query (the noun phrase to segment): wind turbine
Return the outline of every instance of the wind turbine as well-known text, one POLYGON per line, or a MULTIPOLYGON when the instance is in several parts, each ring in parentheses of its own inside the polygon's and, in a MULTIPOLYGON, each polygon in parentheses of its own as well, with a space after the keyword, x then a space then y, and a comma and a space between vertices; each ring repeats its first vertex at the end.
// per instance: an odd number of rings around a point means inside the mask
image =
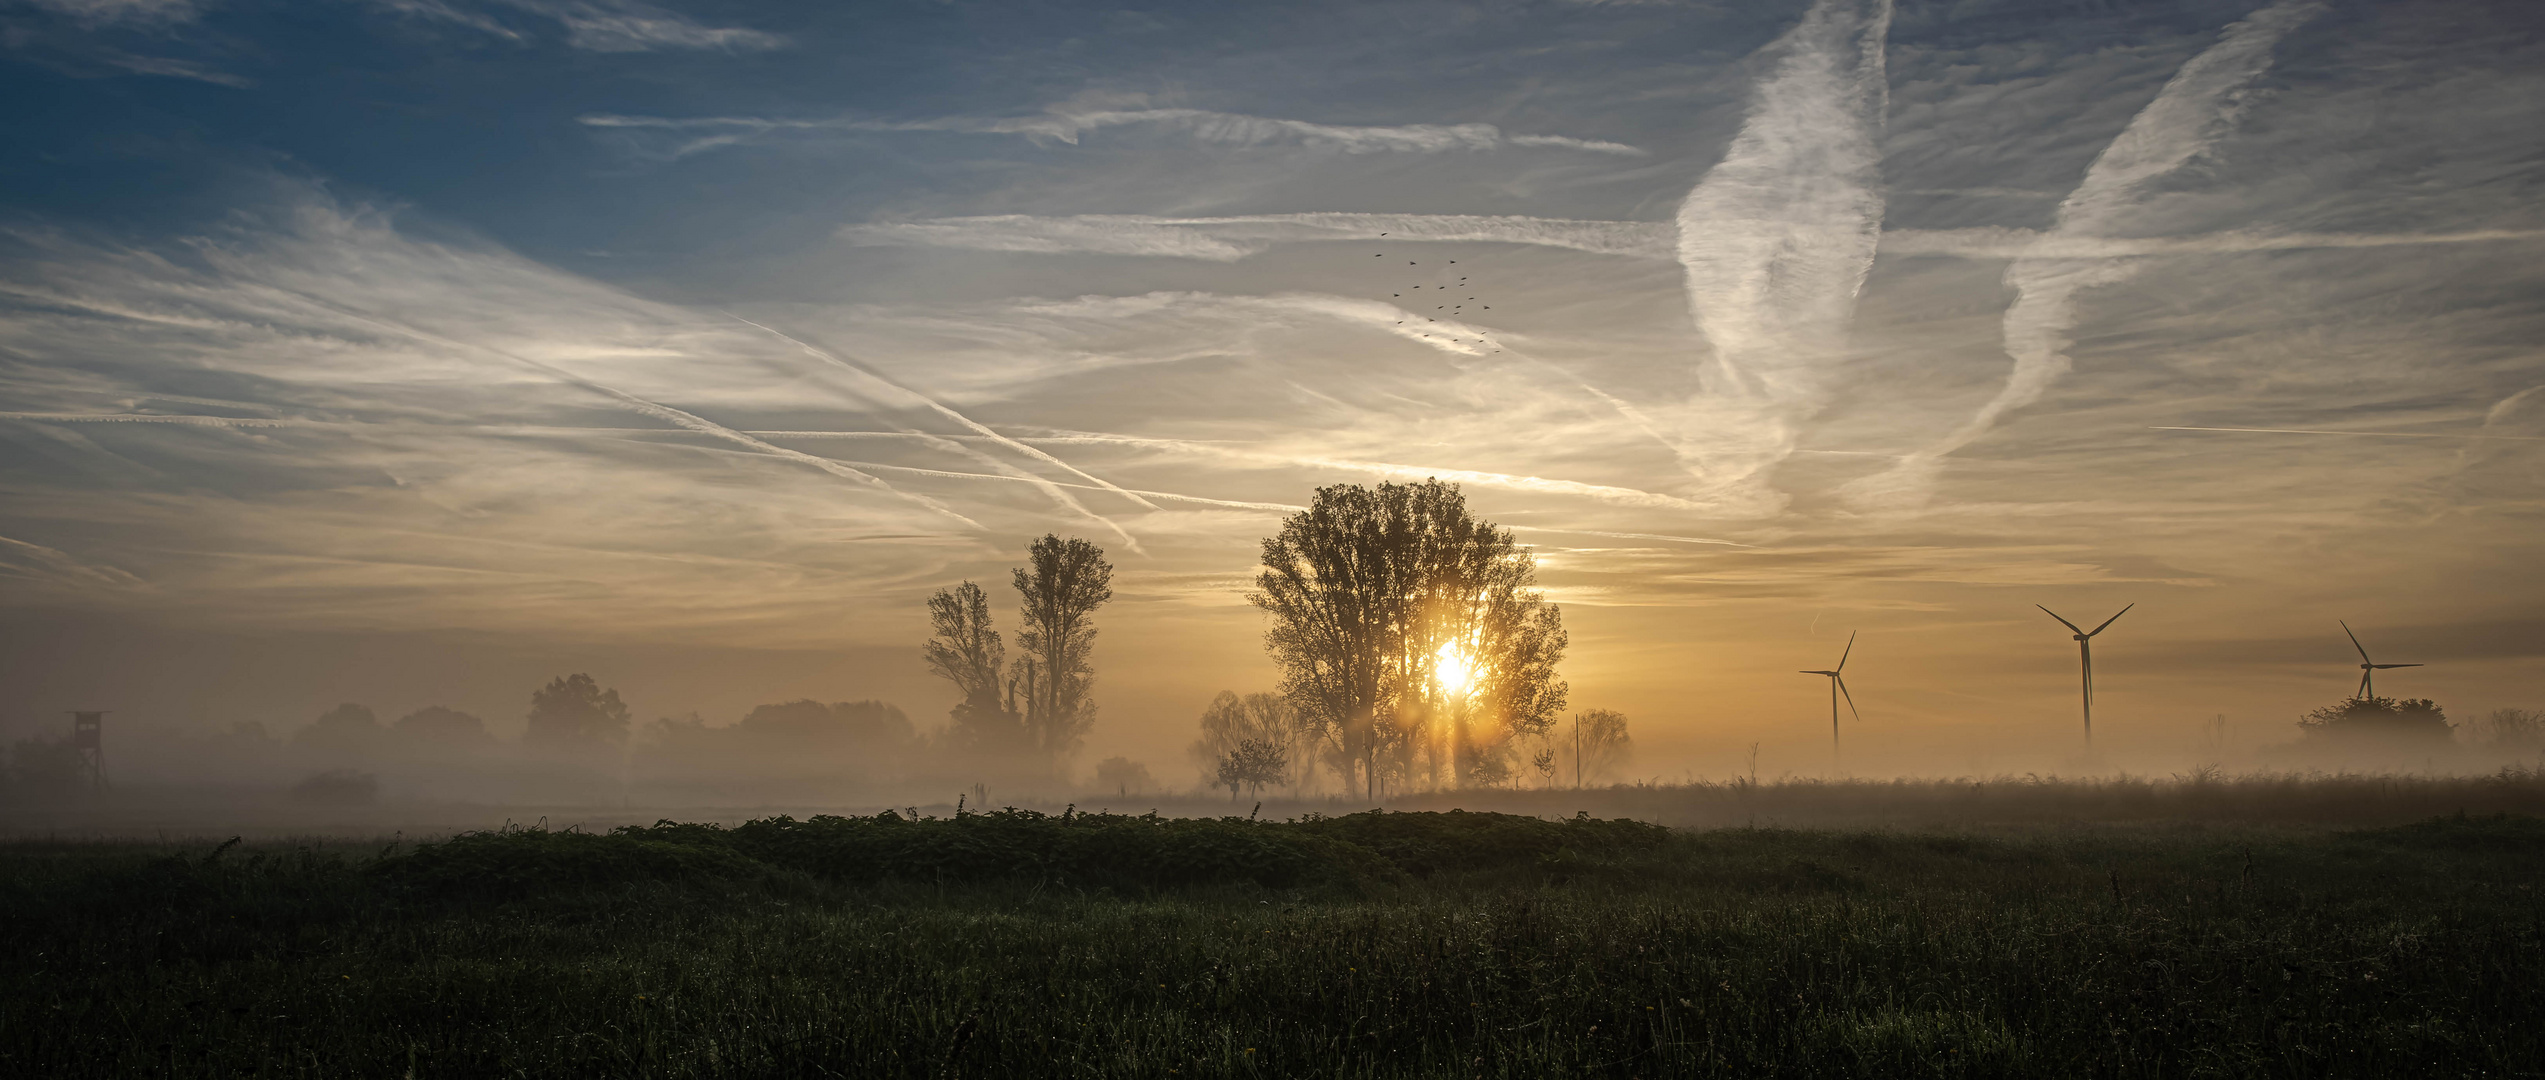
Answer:
POLYGON ((1851 653, 1855 633, 1851 632, 1848 643, 1836 668, 1827 670, 1807 670, 1798 673, 1821 675, 1831 679, 1831 695, 1833 750, 1833 758, 1839 753, 1839 721, 1837 705, 1841 694, 1845 695, 1849 710, 1861 723, 1861 715, 1853 704, 1852 695, 1846 690, 1842 674, 1844 664, 1851 653))
POLYGON ((2377 670, 2425 666, 2421 664, 2378 664, 2373 662, 2353 632, 2347 626, 2346 622, 2340 622, 2362 658, 2362 662, 2359 666, 2363 673, 2359 691, 2355 698, 2362 699, 2373 697, 2373 672, 2377 670))
POLYGON ((2086 741, 2091 746, 2091 708, 2093 696, 2093 682, 2090 640, 2135 606, 2133 602, 2091 631, 2085 631, 2040 604, 2035 605, 2071 630, 2080 647, 2084 730, 2086 741))

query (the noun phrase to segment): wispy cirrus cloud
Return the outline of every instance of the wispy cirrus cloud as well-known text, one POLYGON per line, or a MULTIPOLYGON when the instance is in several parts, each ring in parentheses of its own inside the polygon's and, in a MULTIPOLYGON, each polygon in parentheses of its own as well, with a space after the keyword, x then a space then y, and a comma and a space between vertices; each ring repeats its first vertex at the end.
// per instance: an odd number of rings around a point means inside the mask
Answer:
POLYGON ((1166 217, 1142 215, 1078 215, 1068 216, 994 215, 855 224, 841 228, 837 235, 853 244, 1042 253, 1094 253, 1235 261, 1285 243, 1351 240, 1399 240, 1405 242, 1489 242, 1543 246, 1654 260, 1675 259, 1676 231, 1667 223, 1565 220, 1513 215, 1436 215, 1355 213, 1299 213, 1210 217, 1166 217))
POLYGON ((1885 50, 1892 11, 1889 0, 1817 0, 1799 24, 1770 48, 1782 55, 1757 88, 1748 114, 1721 161, 1710 170, 1680 205, 1678 243, 1690 311, 1714 353, 1704 379, 1703 422, 1684 428, 1680 454, 1701 485, 1752 514, 1770 513, 1782 500, 1766 488, 1766 472, 1792 452, 1799 422, 1823 404, 1834 359, 1878 245, 1884 205, 1877 140, 1886 112, 1885 50))
POLYGON ((1510 148, 1545 148, 1630 157, 1649 156, 1647 151, 1622 143, 1557 135, 1507 133, 1493 124, 1345 125, 1186 108, 1091 108, 1065 104, 1026 116, 952 116, 907 120, 848 117, 810 119, 734 116, 680 118, 642 115, 588 114, 578 120, 587 127, 661 136, 654 150, 673 159, 728 146, 829 133, 938 132, 1022 137, 1035 142, 1076 145, 1091 131, 1136 125, 1178 133, 1201 143, 1235 146, 1291 144, 1336 149, 1348 154, 1476 152, 1510 148))
MULTIPOLYGON (((604 53, 629 53, 679 50, 764 51, 786 47, 788 40, 781 35, 745 27, 711 25, 662 7, 631 0, 486 0, 494 6, 551 20, 565 31, 565 43, 571 48, 604 53)), ((514 42, 528 41, 528 35, 495 17, 485 6, 471 6, 459 0, 366 0, 371 6, 402 16, 463 27, 514 42)))
POLYGON ((2005 413, 2034 402, 2071 366, 2067 352, 2081 292, 2127 280, 2145 265, 2127 254, 2088 253, 2128 228, 2150 185, 2196 160, 2237 121, 2243 110, 2242 91, 2270 67, 2275 46, 2285 34, 2324 10, 2318 0, 2280 0, 2224 30, 2217 42, 2183 65, 2091 164, 2077 187, 2061 202, 2054 227, 2008 267, 2004 280, 2018 295, 2003 317, 2003 346, 2014 362, 2004 386, 1965 423, 1881 473, 1850 483, 1849 495, 1864 506, 1920 506, 1931 495, 1943 458, 1987 433, 2005 413), (2087 251, 2067 248, 2074 238, 2087 251))

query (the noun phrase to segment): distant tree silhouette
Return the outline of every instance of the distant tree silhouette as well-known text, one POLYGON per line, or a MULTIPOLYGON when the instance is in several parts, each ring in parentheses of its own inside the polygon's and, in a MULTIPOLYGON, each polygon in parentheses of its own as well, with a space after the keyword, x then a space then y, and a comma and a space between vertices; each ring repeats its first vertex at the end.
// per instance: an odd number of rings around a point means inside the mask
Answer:
POLYGON ((630 712, 615 689, 604 689, 587 674, 579 673, 551 680, 548 685, 534 692, 524 741, 533 747, 587 752, 603 748, 614 749, 624 742, 628 733, 630 712))
POLYGON ((369 707, 354 703, 342 703, 324 712, 312 723, 295 733, 294 742, 300 746, 332 756, 343 757, 367 755, 377 750, 385 730, 369 707))
POLYGON ((994 628, 985 593, 975 584, 967 580, 954 588, 938 590, 927 600, 933 636, 922 648, 930 671, 952 683, 963 698, 949 711, 951 742, 966 751, 1011 754, 1024 750, 1030 742, 1013 686, 1007 681, 1005 647, 1000 634, 994 628))
POLYGON ((2297 723, 2308 736, 2320 738, 2365 738, 2418 741, 2445 741, 2453 738, 2453 728, 2438 705, 2428 699, 2399 699, 2374 696, 2356 697, 2309 711, 2297 723))
POLYGON ((1029 545, 1027 566, 1013 570, 1013 584, 1020 595, 1019 668, 1014 677, 1024 706, 1024 722, 1037 749, 1051 762, 1057 763, 1075 751, 1094 721, 1092 649, 1097 633, 1093 613, 1111 599, 1111 568, 1100 547, 1083 539, 1049 535, 1029 545))
POLYGON ((1221 757, 1215 768, 1215 778, 1219 784, 1229 787, 1234 802, 1242 786, 1259 793, 1263 786, 1280 782, 1288 766, 1287 755, 1281 747, 1268 740, 1246 737, 1221 757))
POLYGON ((1634 754, 1627 716, 1614 710, 1592 709, 1579 715, 1576 720, 1579 734, 1567 742, 1563 731, 1553 732, 1560 751, 1572 753, 1577 769, 1577 783, 1585 785, 1607 779, 1621 771, 1634 754))
POLYGON ((1248 600, 1271 617, 1266 649, 1285 673, 1281 689, 1314 731, 1333 744, 1333 758, 1347 789, 1358 780, 1365 797, 1378 798, 1385 780, 1424 772, 1454 784, 1484 755, 1504 755, 1513 736, 1543 732, 1563 709, 1567 690, 1555 672, 1567 644, 1559 609, 1534 592, 1534 559, 1504 531, 1471 515, 1457 486, 1428 480, 1422 484, 1340 485, 1319 489, 1310 508, 1285 520, 1280 533, 1263 541, 1260 573, 1248 600))
POLYGON ((2506 707, 2493 710, 2476 725, 2488 743, 2499 749, 2529 752, 2545 744, 2545 714, 2535 710, 2506 707))
POLYGON ((1283 696, 1267 693, 1252 693, 1241 696, 1232 691, 1221 691, 1205 709, 1199 719, 1200 735, 1187 752, 1200 767, 1206 782, 1217 783, 1220 764, 1242 743, 1249 740, 1263 741, 1279 750, 1285 762, 1284 774, 1265 783, 1276 785, 1297 783, 1294 771, 1296 752, 1305 735, 1296 709, 1283 696))
POLYGON ((1145 764, 1120 756, 1115 756, 1100 761, 1095 767, 1095 782, 1098 789, 1114 787, 1119 795, 1143 794, 1157 785, 1145 764))
POLYGON ((400 718, 389 726, 389 734, 411 747, 444 752, 474 752, 492 748, 495 739, 482 719, 471 714, 443 706, 436 705, 420 709, 400 718))

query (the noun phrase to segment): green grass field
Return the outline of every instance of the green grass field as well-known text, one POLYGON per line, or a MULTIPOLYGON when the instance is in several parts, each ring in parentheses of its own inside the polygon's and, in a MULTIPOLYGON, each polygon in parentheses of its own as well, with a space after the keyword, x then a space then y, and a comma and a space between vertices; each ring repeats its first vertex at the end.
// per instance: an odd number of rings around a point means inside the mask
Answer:
POLYGON ((2367 831, 2150 827, 1913 834, 1746 830, 1671 832, 1631 822, 1409 812, 1265 823, 1016 813, 921 821, 834 818, 580 834, 512 831, 415 848, 19 843, 1 847, 0 1073, 21 1076, 1687 1076, 2521 1076, 2545 1069, 2545 820, 2460 816, 2367 831))

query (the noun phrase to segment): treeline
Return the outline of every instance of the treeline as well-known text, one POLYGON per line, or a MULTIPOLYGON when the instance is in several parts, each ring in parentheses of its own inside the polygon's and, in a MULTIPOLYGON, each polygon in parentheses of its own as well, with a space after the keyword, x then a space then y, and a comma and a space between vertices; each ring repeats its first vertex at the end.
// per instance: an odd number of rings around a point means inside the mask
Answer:
MULTIPOLYGON (((882 701, 820 702, 804 700, 761 705, 730 724, 713 724, 694 715, 639 724, 618 692, 582 672, 558 677, 531 691, 518 737, 502 737, 478 715, 437 704, 387 720, 363 703, 341 703, 302 725, 278 731, 254 720, 202 735, 149 743, 109 738, 107 780, 112 784, 285 790, 297 801, 322 804, 362 803, 384 797, 510 802, 618 802, 630 798, 731 803, 832 802, 899 790, 916 781, 947 790, 979 782, 940 733, 923 732, 899 707, 882 701)), ((70 797, 86 785, 78 756, 63 739, 22 739, 10 748, 3 791, 19 799, 70 797)))
MULTIPOLYGON (((287 773, 297 796, 313 802, 360 802, 403 785, 402 795, 493 801, 689 801, 727 805, 821 804, 918 796, 936 802, 952 791, 1054 796, 1085 788, 1078 757, 1097 721, 1096 615, 1113 597, 1113 565, 1092 541, 1048 535, 1031 542, 1009 581, 1015 595, 1014 644, 998 629, 989 592, 970 580, 936 591, 925 601, 932 635, 920 646, 925 665, 955 692, 944 724, 920 724, 884 701, 769 703, 726 725, 693 716, 637 726, 619 693, 578 672, 533 690, 520 738, 500 739, 482 718, 437 705, 386 721, 365 705, 346 703, 285 734, 252 722, 183 743, 154 780, 273 783, 287 773)), ((1265 648, 1283 676, 1272 692, 1220 695, 1198 717, 1196 786, 1240 793, 1335 794, 1369 803, 1413 792, 1582 786, 1613 780, 1633 750, 1626 717, 1611 710, 1572 711, 1558 668, 1568 644, 1559 609, 1536 590, 1534 555, 1507 531, 1472 515, 1455 484, 1426 483, 1328 486, 1264 542, 1249 602, 1266 616, 1265 648)), ((78 754, 48 739, 15 746, 9 784, 19 792, 73 787, 78 754)), ((1144 794, 1186 787, 1125 756, 1095 763, 1095 789, 1144 794)))

